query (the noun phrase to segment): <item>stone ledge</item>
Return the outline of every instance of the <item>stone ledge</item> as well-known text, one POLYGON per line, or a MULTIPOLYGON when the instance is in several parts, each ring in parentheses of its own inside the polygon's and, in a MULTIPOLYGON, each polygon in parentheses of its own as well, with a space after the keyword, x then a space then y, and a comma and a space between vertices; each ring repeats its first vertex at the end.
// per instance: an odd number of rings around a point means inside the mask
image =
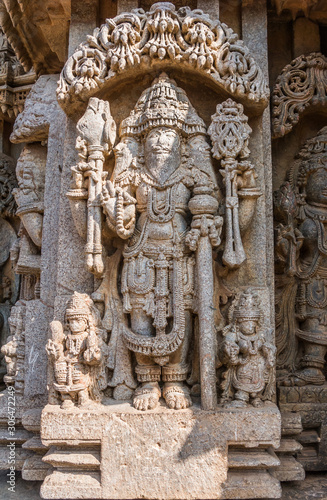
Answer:
POLYGON ((141 498, 151 500, 166 498, 177 500, 240 498, 262 498, 261 493, 255 494, 255 484, 251 479, 260 468, 265 478, 265 498, 280 498, 281 492, 279 482, 264 470, 261 462, 242 471, 247 489, 239 491, 236 483, 227 479, 228 465, 228 446, 236 444, 248 448, 260 447, 264 450, 272 446, 279 447, 281 423, 279 410, 275 406, 259 408, 231 409, 218 408, 214 411, 204 411, 196 406, 178 412, 162 406, 143 413, 136 410, 128 403, 120 404, 96 405, 92 408, 63 410, 58 406, 49 405, 43 410, 41 420, 41 439, 46 446, 52 445, 52 459, 46 458, 55 468, 64 448, 66 455, 67 471, 61 462, 60 469, 48 475, 41 488, 41 498, 61 499, 65 498, 78 499, 83 486, 84 476, 89 495, 94 481, 96 486, 91 498, 114 499, 134 499, 141 498), (80 463, 78 450, 90 446, 101 448, 101 461, 99 477, 85 469, 85 463, 80 463), (72 489, 71 480, 78 485, 72 489))

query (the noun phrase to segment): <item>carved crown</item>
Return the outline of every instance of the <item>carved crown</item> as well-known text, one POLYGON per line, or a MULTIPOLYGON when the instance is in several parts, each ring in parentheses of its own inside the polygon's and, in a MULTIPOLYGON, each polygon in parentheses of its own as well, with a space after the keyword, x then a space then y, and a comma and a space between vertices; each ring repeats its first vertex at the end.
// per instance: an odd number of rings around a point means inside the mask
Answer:
POLYGON ((245 290, 240 296, 234 310, 234 319, 261 319, 262 313, 259 307, 259 300, 257 295, 250 290, 245 290))
POLYGON ((201 133, 206 134, 206 128, 202 119, 200 118, 191 104, 185 92, 172 80, 163 72, 158 79, 154 79, 153 85, 143 92, 131 114, 121 123, 121 135, 139 135, 154 127, 163 126, 176 129, 188 135, 201 133))
POLYGON ((70 319, 83 317, 88 318, 90 314, 89 299, 86 294, 81 294, 75 291, 71 298, 68 302, 65 314, 66 320, 70 319))
POLYGON ((323 127, 316 136, 308 140, 304 145, 299 154, 299 156, 302 160, 298 173, 297 179, 297 183, 299 187, 304 187, 307 181, 308 176, 312 173, 320 168, 327 168, 327 127, 323 127))

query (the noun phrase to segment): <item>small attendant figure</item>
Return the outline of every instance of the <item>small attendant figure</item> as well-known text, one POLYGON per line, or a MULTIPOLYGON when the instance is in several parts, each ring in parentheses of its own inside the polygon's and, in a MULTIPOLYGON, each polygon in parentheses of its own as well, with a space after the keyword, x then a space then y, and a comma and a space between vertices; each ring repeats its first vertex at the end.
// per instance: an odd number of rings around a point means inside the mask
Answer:
POLYGON ((262 405, 264 400, 271 400, 274 393, 274 381, 273 372, 275 364, 275 354, 276 348, 266 340, 266 330, 263 326, 263 316, 259 306, 258 298, 251 290, 247 290, 234 300, 229 315, 230 322, 223 331, 224 340, 220 350, 220 357, 226 368, 221 386, 223 390, 221 401, 231 407, 245 407, 250 403, 256 407, 262 405))
POLYGON ((54 367, 55 380, 54 389, 60 393, 62 401, 61 408, 66 409, 74 406, 75 399, 78 406, 85 406, 89 404, 90 400, 97 401, 101 399, 100 387, 103 377, 101 372, 105 370, 104 365, 104 360, 106 353, 106 345, 101 336, 102 330, 96 327, 97 316, 95 307, 88 295, 75 292, 68 303, 65 314, 65 330, 60 321, 53 321, 50 325, 53 337, 49 340, 46 348, 48 356, 54 367))

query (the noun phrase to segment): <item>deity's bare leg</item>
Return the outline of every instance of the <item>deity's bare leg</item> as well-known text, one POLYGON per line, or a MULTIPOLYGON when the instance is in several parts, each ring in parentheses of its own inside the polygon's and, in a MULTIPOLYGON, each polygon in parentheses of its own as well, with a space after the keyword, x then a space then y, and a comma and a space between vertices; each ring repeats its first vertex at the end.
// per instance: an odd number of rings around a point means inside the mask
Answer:
MULTIPOLYGON (((161 395, 161 391, 158 382, 160 381, 161 371, 161 367, 153 362, 152 357, 137 353, 136 356, 137 365, 135 369, 140 386, 135 390, 133 400, 133 405, 136 409, 145 411, 156 407, 161 395)), ((148 316, 140 309, 137 309, 131 312, 131 326, 133 331, 141 335, 149 336, 153 336, 152 318, 148 316)))
POLYGON ((186 326, 185 336, 183 342, 177 351, 174 352, 169 358, 169 363, 162 368, 162 380, 164 381, 163 394, 168 407, 174 409, 180 409, 187 408, 192 405, 189 388, 186 386, 185 381, 187 378, 189 369, 187 359, 192 333, 192 315, 191 311, 185 311, 185 328, 186 326))
POLYGON ((89 394, 88 395, 88 390, 87 388, 79 392, 78 395, 78 406, 83 406, 87 405, 90 401, 89 394))
POLYGON ((247 407, 247 404, 250 398, 250 396, 248 392, 241 390, 237 390, 234 396, 234 400, 226 405, 228 407, 233 407, 240 408, 247 407))

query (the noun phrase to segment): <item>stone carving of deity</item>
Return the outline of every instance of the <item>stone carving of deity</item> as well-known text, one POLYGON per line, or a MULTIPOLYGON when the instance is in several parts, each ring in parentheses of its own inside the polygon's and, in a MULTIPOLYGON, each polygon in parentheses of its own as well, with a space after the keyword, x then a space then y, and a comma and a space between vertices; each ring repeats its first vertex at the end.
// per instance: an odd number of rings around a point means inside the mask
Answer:
POLYGON ((223 375, 224 379, 222 383, 222 401, 233 407, 245 407, 249 402, 256 407, 262 405, 265 400, 270 401, 274 392, 274 381, 273 372, 275 364, 275 357, 276 347, 268 342, 265 329, 262 324, 263 316, 259 306, 258 297, 251 290, 247 290, 235 299, 229 311, 230 322, 225 328, 223 332, 224 339, 220 349, 222 362, 227 368, 223 375))
MULTIPOLYGON (((169 408, 180 409, 191 406, 190 387, 200 383, 199 368, 201 364, 201 400, 207 409, 214 407, 217 401, 216 378, 216 330, 213 311, 219 312, 219 288, 211 249, 220 247, 223 219, 219 214, 219 207, 223 202, 212 160, 206 127, 182 89, 163 72, 141 95, 132 111, 120 124, 119 141, 115 147, 115 125, 107 102, 92 97, 84 115, 77 124, 78 137, 76 145, 81 162, 72 168, 72 185, 68 194, 76 227, 86 242, 86 267, 103 282, 92 296, 94 302, 104 302, 103 327, 111 332, 108 357, 109 381, 115 399, 129 399, 133 390, 133 406, 141 411, 155 408, 162 395, 169 408), (103 213, 110 233, 115 235, 116 252, 105 255, 101 226, 103 213), (104 161, 112 149, 114 153, 115 163, 110 179, 105 182, 104 161), (191 349, 199 354, 191 355, 191 349)), ((238 161, 237 157, 245 158, 249 155, 248 140, 251 131, 241 105, 229 99, 218 106, 209 130, 213 145, 213 156, 221 161, 226 187, 226 241, 223 261, 227 268, 237 268, 245 261, 241 235, 252 219, 256 198, 261 194, 256 187, 256 175, 249 161, 238 161)))
POLYGON ((101 378, 103 374, 106 346, 102 338, 102 330, 97 327, 97 317, 96 310, 91 299, 85 294, 75 292, 68 303, 65 313, 65 329, 60 321, 53 321, 50 326, 52 336, 49 340, 46 348, 49 359, 53 365, 55 377, 54 389, 61 395, 62 403, 61 407, 65 409, 74 406, 74 402, 77 401, 78 406, 87 406, 91 400, 100 401, 101 378))
POLYGON ((277 277, 277 284, 282 292, 277 318, 277 340, 279 367, 289 369, 286 377, 281 381, 282 385, 292 385, 303 386, 308 384, 321 385, 325 382, 324 368, 327 349, 327 337, 326 333, 327 317, 327 248, 326 243, 327 227, 327 129, 326 126, 312 139, 307 142, 299 154, 301 162, 296 176, 292 168, 291 178, 297 180, 297 185, 293 187, 291 183, 285 183, 276 194, 275 203, 277 216, 280 222, 276 229, 277 235, 277 268, 280 273, 277 277))
POLYGON ((186 242, 192 219, 191 209, 210 215, 216 214, 218 190, 205 137, 205 125, 190 104, 184 92, 163 74, 140 98, 134 111, 121 124, 121 140, 114 150, 116 162, 112 178, 103 189, 102 202, 108 224, 126 243, 123 252, 123 264, 121 282, 124 313, 130 317, 130 324, 124 327, 123 336, 128 348, 135 353, 137 378, 139 385, 134 394, 133 405, 138 409, 144 410, 153 408, 157 405, 161 392, 159 382, 163 382, 162 394, 168 407, 177 409, 189 407, 191 403, 188 387, 185 383, 190 369, 188 356, 192 333, 192 315, 195 308, 194 299, 194 255, 186 242), (194 161, 190 166, 190 153, 194 147, 204 153, 201 162, 194 161))

